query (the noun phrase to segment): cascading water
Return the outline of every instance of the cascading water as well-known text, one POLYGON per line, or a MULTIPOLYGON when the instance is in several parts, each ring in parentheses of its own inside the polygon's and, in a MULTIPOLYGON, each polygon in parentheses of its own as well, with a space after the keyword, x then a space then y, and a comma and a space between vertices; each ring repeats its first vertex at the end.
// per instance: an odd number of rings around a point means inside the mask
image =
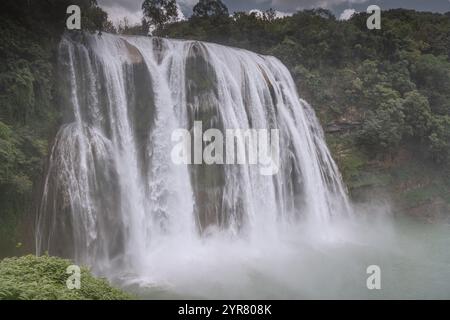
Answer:
MULTIPOLYGON (((241 248, 247 246, 264 251, 270 242, 276 242, 288 226, 307 224, 317 226, 314 230, 327 238, 327 227, 335 217, 350 215, 351 209, 337 168, 325 143, 322 130, 311 107, 298 96, 293 80, 285 66, 275 58, 263 56, 247 51, 208 43, 141 37, 127 37, 104 34, 100 36, 81 35, 64 38, 59 47, 61 84, 66 98, 62 107, 67 113, 66 122, 57 134, 51 153, 37 220, 36 242, 38 254, 49 253, 73 258, 77 262, 90 265, 98 273, 113 277, 119 274, 133 274, 149 282, 174 281, 175 277, 164 277, 174 268, 183 268, 199 255, 198 266, 208 267, 208 260, 226 251, 225 244, 236 240, 241 248), (273 176, 259 175, 258 165, 175 165, 171 160, 171 133, 178 128, 192 128, 194 121, 202 121, 204 129, 280 129, 280 170, 273 176)), ((235 252, 234 258, 249 258, 250 252, 240 255, 235 252)))

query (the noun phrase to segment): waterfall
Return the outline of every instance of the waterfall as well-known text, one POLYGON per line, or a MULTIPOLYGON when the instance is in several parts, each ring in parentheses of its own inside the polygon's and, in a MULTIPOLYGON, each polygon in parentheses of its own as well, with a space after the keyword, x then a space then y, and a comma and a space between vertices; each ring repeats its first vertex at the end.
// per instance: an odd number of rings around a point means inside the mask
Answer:
POLYGON ((229 239, 244 239, 252 241, 278 236, 283 225, 312 224, 320 231, 339 217, 351 215, 351 210, 338 169, 326 145, 323 132, 310 105, 299 97, 295 84, 287 68, 277 58, 260 55, 244 50, 208 43, 144 37, 77 34, 63 37, 59 47, 59 74, 62 91, 61 107, 65 114, 64 123, 57 134, 52 148, 37 217, 36 236, 37 254, 48 253, 71 258, 78 262, 89 265, 102 274, 110 274, 115 270, 139 273, 158 262, 151 258, 167 241, 181 247, 193 241, 207 241, 213 234, 226 234, 229 239), (171 161, 171 133, 178 128, 192 129, 194 121, 202 121, 203 129, 279 129, 280 168, 277 174, 270 176, 259 175, 258 165, 245 164, 177 165, 171 161))

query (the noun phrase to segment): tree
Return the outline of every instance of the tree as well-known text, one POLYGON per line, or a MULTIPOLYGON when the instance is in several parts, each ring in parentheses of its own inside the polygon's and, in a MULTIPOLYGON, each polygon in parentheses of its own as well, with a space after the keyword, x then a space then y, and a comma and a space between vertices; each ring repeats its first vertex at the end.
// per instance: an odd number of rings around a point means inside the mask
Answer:
POLYGON ((226 16, 227 17, 229 16, 229 12, 227 7, 225 6, 221 0, 201 0, 194 6, 193 11, 193 16, 196 17, 201 17, 205 18, 212 17, 222 17, 226 16))
POLYGON ((450 62, 448 62, 445 56, 441 56, 437 57, 430 54, 426 54, 421 56, 412 68, 412 76, 416 83, 419 90, 423 94, 427 96, 429 100, 431 108, 433 112, 442 115, 450 115, 450 62))
POLYGON ((156 27, 160 27, 164 24, 174 19, 178 16, 178 10, 177 5, 175 0, 145 0, 142 5, 142 8, 144 16, 149 19, 150 24, 156 27))
POLYGON ((405 125, 405 117, 402 106, 403 102, 401 98, 397 99, 390 99, 379 106, 376 111, 372 111, 368 112, 368 116, 365 120, 362 128, 358 135, 358 140, 360 144, 370 151, 380 152, 386 151, 393 152, 397 149, 408 129, 405 125))
POLYGON ((406 121, 411 128, 413 136, 421 140, 425 139, 430 130, 431 125, 432 121, 432 112, 427 98, 425 97, 417 91, 411 91, 406 94, 403 105, 404 112, 406 117, 406 121))
POLYGON ((97 6, 96 1, 91 1, 91 6, 86 10, 81 12, 86 12, 82 16, 82 25, 84 25, 87 30, 92 31, 98 31, 100 35, 105 28, 108 24, 108 17, 107 13, 97 6))
POLYGON ((439 164, 443 164, 450 165, 450 116, 436 116, 433 120, 433 131, 429 137, 429 147, 431 156, 433 160, 439 164))
POLYGON ((277 13, 273 8, 269 8, 271 9, 266 10, 264 14, 263 15, 264 19, 270 22, 274 21, 277 17, 277 13))

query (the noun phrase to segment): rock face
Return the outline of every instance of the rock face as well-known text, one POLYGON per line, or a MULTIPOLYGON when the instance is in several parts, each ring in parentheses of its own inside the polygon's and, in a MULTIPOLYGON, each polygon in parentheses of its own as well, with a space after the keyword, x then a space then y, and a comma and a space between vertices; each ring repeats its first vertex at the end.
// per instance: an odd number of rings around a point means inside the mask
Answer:
POLYGON ((143 58, 141 54, 137 48, 129 43, 126 39, 122 39, 127 50, 128 57, 129 61, 133 64, 142 64, 143 62, 143 58))
MULTIPOLYGON (((195 42, 188 53, 186 61, 186 99, 188 111, 189 123, 194 123, 194 121, 202 121, 204 131, 214 128, 224 131, 223 120, 220 111, 220 105, 217 81, 218 80, 214 71, 214 67, 209 63, 207 55, 207 50, 201 42, 195 42)), ((201 164, 190 167, 190 174, 193 185, 195 198, 196 208, 199 217, 198 224, 201 230, 205 230, 209 225, 226 226, 231 215, 223 214, 223 204, 222 200, 224 196, 225 184, 225 176, 224 167, 216 164, 212 165, 201 164)))
POLYGON ((339 133, 346 132, 357 129, 357 128, 361 127, 362 123, 360 122, 340 122, 336 123, 331 123, 326 126, 325 131, 328 133, 339 133))

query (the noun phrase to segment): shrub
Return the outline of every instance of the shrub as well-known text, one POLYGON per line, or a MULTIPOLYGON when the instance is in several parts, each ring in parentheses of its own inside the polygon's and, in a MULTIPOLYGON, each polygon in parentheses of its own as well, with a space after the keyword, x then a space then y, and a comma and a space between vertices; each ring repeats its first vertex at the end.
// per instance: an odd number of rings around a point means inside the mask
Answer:
POLYGON ((6 258, 0 262, 0 300, 110 300, 130 299, 132 297, 118 289, 111 287, 105 279, 94 278, 87 268, 81 268, 81 284, 80 289, 69 290, 66 285, 66 281, 70 275, 66 273, 67 267, 73 264, 71 261, 55 257, 45 256, 38 257, 31 255, 15 258, 6 258))

